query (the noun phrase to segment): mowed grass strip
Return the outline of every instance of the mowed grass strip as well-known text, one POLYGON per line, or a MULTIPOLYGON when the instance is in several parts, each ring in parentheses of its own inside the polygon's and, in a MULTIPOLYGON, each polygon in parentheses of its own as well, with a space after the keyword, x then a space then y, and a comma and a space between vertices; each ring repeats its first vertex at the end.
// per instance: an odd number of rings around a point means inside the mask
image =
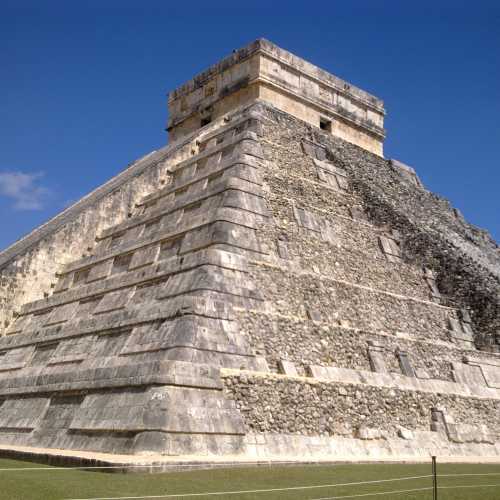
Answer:
MULTIPOLYGON (((268 466, 188 471, 156 474, 135 473, 129 474, 54 468, 28 462, 0 459, 0 469, 12 469, 0 471, 0 500, 52 500, 102 498, 139 497, 201 493, 280 489, 380 480, 412 476, 425 476, 431 474, 431 465, 393 464, 357 464, 322 466, 316 465, 276 467, 268 466), (29 470, 14 470, 28 466, 29 470)), ((307 500, 392 491, 408 490, 432 487, 431 477, 418 479, 370 484, 282 490, 276 491, 208 495, 192 497, 193 499, 258 500, 307 500)), ((438 474, 491 474, 482 476, 444 477, 439 478, 439 486, 454 488, 439 490, 439 500, 500 500, 500 486, 481 488, 481 485, 500 484, 500 465, 438 464, 438 474), (474 486, 458 490, 457 486, 474 486)), ((428 500, 432 498, 432 490, 409 492, 358 498, 394 500, 428 500)))

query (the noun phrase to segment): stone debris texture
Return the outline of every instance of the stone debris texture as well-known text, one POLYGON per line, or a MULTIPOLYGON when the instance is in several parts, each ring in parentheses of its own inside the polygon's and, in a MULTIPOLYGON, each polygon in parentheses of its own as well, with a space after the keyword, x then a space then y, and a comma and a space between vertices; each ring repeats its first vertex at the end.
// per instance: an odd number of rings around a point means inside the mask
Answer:
POLYGON ((0 445, 133 454, 322 458, 425 458, 433 452, 455 457, 481 456, 500 457, 500 251, 488 233, 469 224, 445 200, 426 190, 413 168, 370 152, 259 99, 241 106, 136 163, 77 207, 0 254, 4 336, 0 336, 0 445))

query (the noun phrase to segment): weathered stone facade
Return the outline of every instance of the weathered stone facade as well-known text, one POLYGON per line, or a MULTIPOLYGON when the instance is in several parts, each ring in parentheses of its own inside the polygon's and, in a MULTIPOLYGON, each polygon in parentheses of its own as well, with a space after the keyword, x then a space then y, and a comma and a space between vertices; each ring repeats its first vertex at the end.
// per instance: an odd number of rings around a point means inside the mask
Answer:
MULTIPOLYGON (((3 317, 7 335, 0 338, 0 445, 9 445, 133 454, 228 456, 252 459, 295 456, 322 459, 426 459, 430 451, 465 459, 479 455, 500 458, 499 248, 486 232, 469 225, 447 202, 426 190, 413 169, 397 161, 381 158, 381 151, 311 121, 259 93, 263 84, 245 80, 246 70, 264 74, 272 54, 286 59, 299 75, 316 73, 316 78, 336 89, 340 81, 262 40, 220 63, 170 95, 172 136, 178 140, 135 164, 87 198, 0 255, 3 317), (231 70, 244 78, 232 91, 222 84, 231 70), (208 101, 215 111, 202 127, 208 101)), ((305 102, 301 92, 289 90, 288 97, 305 102)), ((349 88, 360 99, 369 99, 368 94, 349 88)))
POLYGON ((413 431, 429 431, 429 408, 443 406, 447 411, 447 415, 454 418, 455 424, 468 424, 479 427, 487 421, 492 430, 493 441, 500 437, 500 401, 492 399, 466 398, 451 394, 443 395, 383 387, 363 387, 353 384, 333 384, 323 381, 295 378, 254 376, 245 374, 225 377, 226 390, 238 403, 237 407, 243 413, 249 432, 299 434, 313 436, 352 436, 363 427, 380 430, 385 438, 396 438, 401 427, 413 431))
POLYGON ((169 94, 169 119, 167 127, 174 141, 199 128, 200 124, 222 116, 236 107, 259 100, 272 103, 275 107, 310 124, 327 129, 336 136, 362 147, 378 155, 382 155, 385 132, 383 127, 385 111, 381 100, 271 43, 264 39, 259 39, 222 60, 169 94))

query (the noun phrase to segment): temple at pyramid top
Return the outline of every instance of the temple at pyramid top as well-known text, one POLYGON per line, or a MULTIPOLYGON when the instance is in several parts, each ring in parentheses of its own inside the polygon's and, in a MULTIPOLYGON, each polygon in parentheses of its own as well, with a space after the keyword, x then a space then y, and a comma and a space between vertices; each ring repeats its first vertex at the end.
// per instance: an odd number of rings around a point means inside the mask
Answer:
POLYGON ((319 68, 264 39, 258 39, 223 59, 170 93, 168 100, 169 118, 167 128, 171 142, 175 141, 238 107, 260 100, 270 103, 279 109, 376 154, 382 156, 385 131, 383 127, 385 111, 382 100, 319 68))

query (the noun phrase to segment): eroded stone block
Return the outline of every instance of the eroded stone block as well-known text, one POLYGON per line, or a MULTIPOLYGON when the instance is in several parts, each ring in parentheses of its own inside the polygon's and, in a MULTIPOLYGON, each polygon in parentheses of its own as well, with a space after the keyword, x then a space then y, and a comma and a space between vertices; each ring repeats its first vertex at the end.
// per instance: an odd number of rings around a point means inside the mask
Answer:
POLYGON ((278 367, 281 373, 282 373, 289 376, 299 376, 298 372, 294 363, 284 359, 280 359, 278 362, 278 367))
POLYGON ((290 259, 290 257, 287 244, 285 241, 279 240, 277 242, 277 248, 278 254, 281 259, 288 260, 290 259))
POLYGON ((32 397, 28 398, 14 398, 5 400, 0 407, 0 429, 23 429, 28 430, 36 428, 38 424, 43 417, 51 399, 46 397, 32 397))
POLYGON ((402 427, 398 429, 398 436, 406 440, 413 440, 415 436, 414 437, 414 433, 410 430, 402 427))
POLYGON ((28 363, 32 356, 34 351, 34 346, 26 346, 7 350, 1 353, 0 362, 0 372, 13 370, 17 370, 24 367, 28 363))
POLYGON ((57 293, 65 291, 69 289, 73 281, 73 273, 67 273, 59 277, 58 281, 54 289, 54 293, 57 293))
POLYGON ((402 262, 402 255, 400 243, 398 240, 391 236, 385 235, 380 235, 379 240, 380 248, 390 262, 402 262))
POLYGON ((369 360, 372 371, 382 373, 386 373, 388 372, 385 360, 385 349, 378 347, 374 346, 370 346, 368 349, 369 360))
POLYGON ((415 372, 410 361, 408 354, 404 351, 398 350, 396 353, 403 375, 410 377, 415 377, 415 372))
POLYGON ((86 282, 89 283, 103 279, 107 278, 110 274, 113 267, 113 261, 112 259, 106 260, 98 263, 91 268, 87 277, 86 282))
POLYGON ((129 289, 125 289, 109 293, 104 296, 92 313, 95 315, 118 310, 120 309, 124 309, 131 298, 133 296, 134 290, 129 289))
POLYGON ((343 191, 349 191, 349 186, 347 172, 344 170, 328 162, 315 159, 314 162, 317 170, 317 174, 320 181, 324 182, 331 187, 343 191))
POLYGON ((401 176, 412 184, 420 188, 423 188, 423 185, 416 172, 413 168, 395 159, 388 160, 392 167, 399 172, 401 176))
POLYGON ((295 219, 298 225, 304 228, 317 232, 321 232, 321 225, 316 215, 312 213, 305 209, 294 206, 294 213, 295 219))
POLYGON ((72 320, 78 310, 79 302, 72 302, 70 303, 56 307, 50 314, 45 322, 44 326, 48 326, 62 323, 72 320))
POLYGON ((322 316, 320 311, 316 309, 310 308, 308 309, 307 310, 307 314, 310 320, 311 319, 312 321, 316 321, 318 322, 322 321, 322 316))
POLYGON ((128 268, 130 270, 132 270, 149 265, 155 262, 160 252, 160 245, 154 245, 149 247, 145 247, 136 251, 133 255, 128 268))
POLYGON ((94 345, 95 337, 92 335, 82 337, 69 339, 60 342, 48 362, 50 365, 80 362, 87 358, 91 354, 94 345))
POLYGON ((357 438, 364 440, 373 440, 386 439, 385 433, 377 428, 373 428, 366 426, 360 426, 357 431, 357 438))

